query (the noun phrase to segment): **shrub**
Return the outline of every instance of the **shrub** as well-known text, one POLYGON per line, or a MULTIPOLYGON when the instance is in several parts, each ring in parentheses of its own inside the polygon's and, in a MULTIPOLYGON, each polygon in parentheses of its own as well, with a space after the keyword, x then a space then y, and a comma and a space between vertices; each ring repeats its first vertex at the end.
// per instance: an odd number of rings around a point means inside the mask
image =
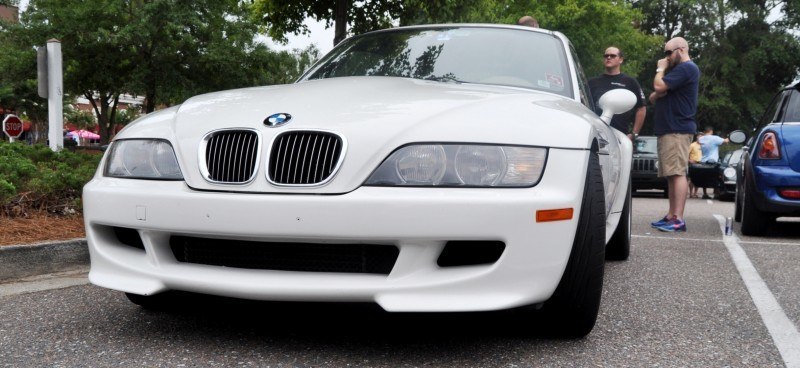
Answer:
POLYGON ((46 145, 27 145, 20 142, 14 143, 0 142, 0 213, 9 216, 17 216, 31 210, 43 210, 53 213, 69 213, 83 210, 79 207, 82 187, 92 178, 102 155, 64 150, 53 153, 46 145))

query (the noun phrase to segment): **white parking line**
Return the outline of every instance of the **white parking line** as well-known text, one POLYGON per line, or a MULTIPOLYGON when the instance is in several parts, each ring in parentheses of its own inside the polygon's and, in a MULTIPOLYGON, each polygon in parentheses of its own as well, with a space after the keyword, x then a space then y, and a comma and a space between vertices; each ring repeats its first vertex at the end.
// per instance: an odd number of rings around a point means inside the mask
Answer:
POLYGON ((775 297, 771 292, 739 244, 738 239, 735 235, 724 235, 725 219, 722 215, 715 214, 714 216, 718 221, 723 234, 723 240, 745 285, 753 300, 775 344, 778 349, 787 368, 800 368, 800 335, 796 326, 787 316, 775 297))

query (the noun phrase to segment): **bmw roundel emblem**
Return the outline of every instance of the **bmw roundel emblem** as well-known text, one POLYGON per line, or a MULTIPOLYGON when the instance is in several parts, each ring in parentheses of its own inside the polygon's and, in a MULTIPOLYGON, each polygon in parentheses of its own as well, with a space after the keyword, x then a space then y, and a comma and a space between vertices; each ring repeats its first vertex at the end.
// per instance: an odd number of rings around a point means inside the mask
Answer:
POLYGON ((264 125, 268 127, 277 127, 285 124, 289 122, 292 118, 290 114, 286 113, 277 113, 272 115, 271 115, 264 120, 264 125))

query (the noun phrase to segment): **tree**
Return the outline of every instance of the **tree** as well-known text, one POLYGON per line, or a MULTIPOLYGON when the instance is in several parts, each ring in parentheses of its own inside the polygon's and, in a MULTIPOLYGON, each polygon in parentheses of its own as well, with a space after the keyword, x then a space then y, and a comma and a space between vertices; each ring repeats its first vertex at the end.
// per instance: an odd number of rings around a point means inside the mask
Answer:
POLYGON ((646 31, 669 38, 680 35, 689 41, 692 58, 699 66, 701 73, 697 120, 699 127, 710 125, 723 132, 750 127, 758 120, 770 99, 777 90, 796 79, 800 70, 800 40, 790 30, 798 25, 797 6, 795 1, 753 0, 642 0, 633 2, 634 7, 642 10, 646 16, 642 24, 646 31), (782 8, 782 16, 770 23, 767 19, 782 8))
POLYGON ((308 34, 308 28, 303 22, 308 18, 326 22, 327 27, 334 26, 335 34, 333 42, 334 46, 346 38, 348 25, 353 33, 357 34, 372 30, 390 26, 391 19, 400 17, 403 10, 403 0, 255 0, 252 10, 253 16, 265 26, 269 36, 280 42, 286 42, 286 33, 301 34, 308 34))
POLYGON ((35 79, 35 58, 34 45, 42 45, 47 39, 56 38, 61 41, 64 60, 64 87, 66 93, 85 97, 90 101, 98 118, 101 143, 108 143, 118 122, 117 106, 121 92, 145 96, 145 112, 151 112, 159 105, 173 105, 193 95, 217 90, 291 81, 299 75, 298 67, 302 61, 298 53, 275 53, 255 39, 257 28, 249 18, 248 7, 236 0, 100 0, 92 2, 77 2, 70 0, 32 0, 17 25, 8 25, 2 38, 13 39, 27 66, 23 80, 35 79))
POLYGON ((36 141, 43 143, 47 136, 47 103, 38 96, 36 74, 36 51, 32 46, 32 40, 25 35, 11 31, 15 25, 0 22, 0 50, 4 50, 0 55, 0 101, 0 106, 15 112, 20 116, 25 115, 33 124, 32 128, 36 141))

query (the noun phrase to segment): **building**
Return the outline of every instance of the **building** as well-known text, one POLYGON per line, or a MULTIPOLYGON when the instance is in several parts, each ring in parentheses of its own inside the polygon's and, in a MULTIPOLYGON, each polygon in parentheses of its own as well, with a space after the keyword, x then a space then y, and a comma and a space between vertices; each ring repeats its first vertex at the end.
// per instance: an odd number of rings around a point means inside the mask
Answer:
POLYGON ((18 22, 19 16, 19 10, 17 1, 12 0, 7 3, 11 4, 9 5, 0 4, 0 18, 1 20, 15 23, 18 22))

